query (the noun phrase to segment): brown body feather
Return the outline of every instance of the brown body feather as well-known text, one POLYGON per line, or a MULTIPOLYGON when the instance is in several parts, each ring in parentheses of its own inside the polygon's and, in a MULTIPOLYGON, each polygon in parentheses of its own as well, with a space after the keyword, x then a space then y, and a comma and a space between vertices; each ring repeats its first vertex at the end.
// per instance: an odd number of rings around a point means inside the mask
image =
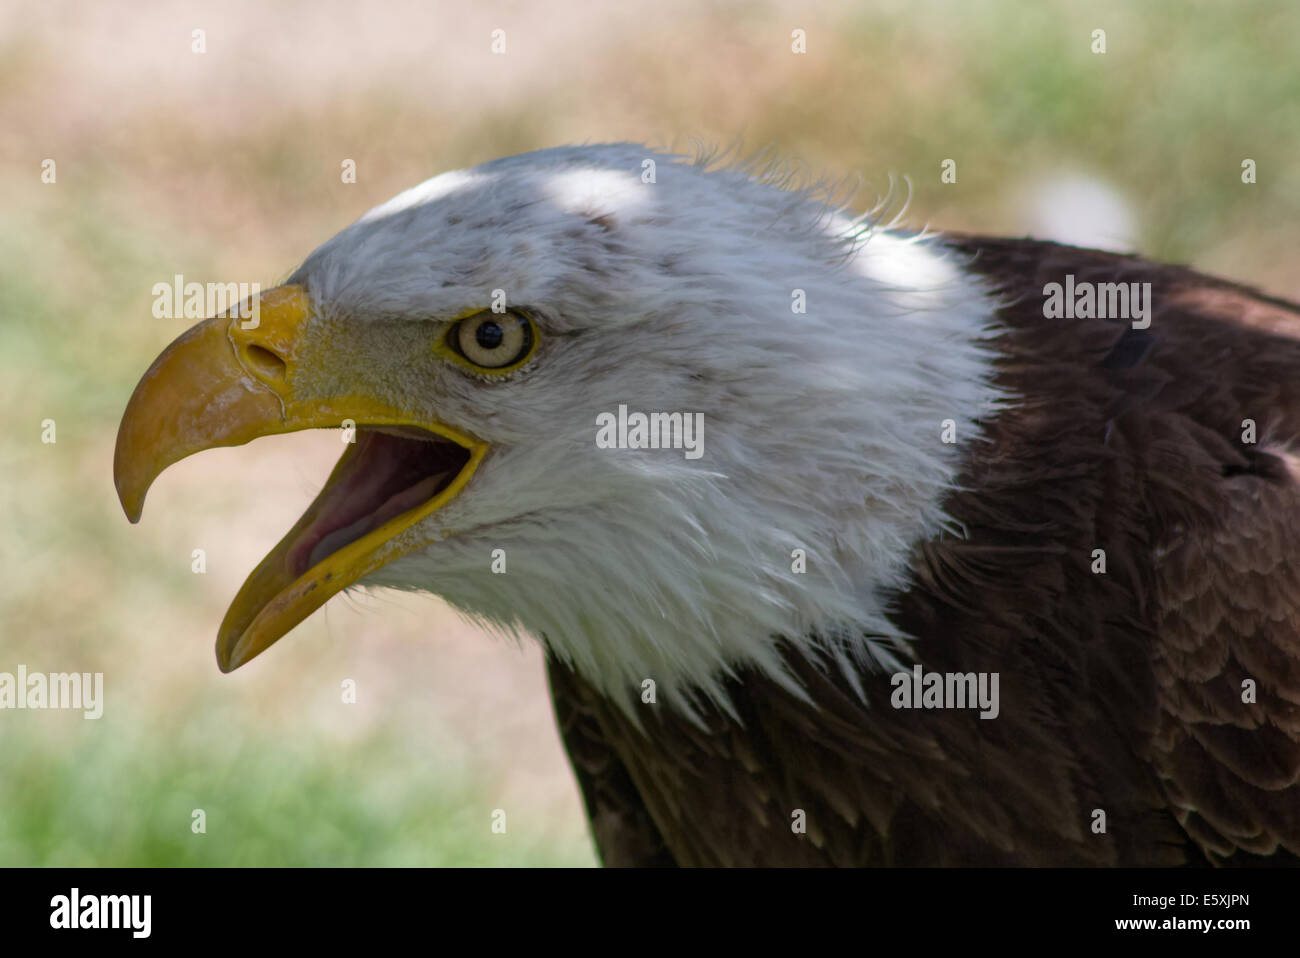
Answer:
POLYGON ((912 555, 913 586, 894 598, 892 619, 916 640, 916 657, 927 671, 999 672, 1001 709, 995 721, 968 710, 894 710, 888 675, 863 675, 867 705, 836 675, 792 657, 816 709, 752 672, 728 683, 741 721, 711 710, 702 729, 661 705, 644 707, 642 730, 565 666, 552 662, 550 675, 560 729, 578 777, 600 854, 607 865, 1148 865, 1294 863, 1300 854, 1300 465, 1287 450, 1300 431, 1300 307, 1186 269, 1048 243, 953 236, 946 240, 1001 296, 998 382, 1016 401, 983 425, 988 441, 968 444, 968 462, 946 509, 967 533, 924 542, 912 555), (1151 282, 1154 312, 1149 330, 1133 330, 1127 320, 1043 318, 1043 286, 1071 272, 1080 283, 1151 282), (1093 549, 1105 549, 1107 572, 1093 573, 1093 549), (807 834, 791 829, 796 809, 806 813, 807 834), (1246 419, 1256 423, 1257 443, 1242 442, 1246 419), (1105 812, 1105 833, 1093 831, 1094 809, 1105 812), (1243 682, 1255 684, 1255 702, 1243 702, 1243 682))

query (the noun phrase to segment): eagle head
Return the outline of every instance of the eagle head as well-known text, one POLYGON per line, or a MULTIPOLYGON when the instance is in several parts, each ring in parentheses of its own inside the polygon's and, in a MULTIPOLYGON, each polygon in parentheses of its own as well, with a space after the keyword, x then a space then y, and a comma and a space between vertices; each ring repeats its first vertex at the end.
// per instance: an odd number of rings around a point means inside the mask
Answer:
POLYGON ((940 441, 945 421, 967 438, 993 395, 986 339, 993 306, 932 239, 890 232, 840 212, 817 189, 790 189, 782 176, 706 164, 625 144, 560 148, 513 156, 433 178, 372 210, 312 253, 287 281, 234 312, 201 322, 170 345, 145 373, 122 418, 114 474, 123 507, 136 522, 149 484, 168 464, 204 449, 307 428, 343 428, 346 449, 318 497, 240 589, 218 631, 216 651, 224 672, 248 662, 345 587, 382 586, 436 593, 467 616, 502 632, 535 635, 603 692, 623 700, 648 678, 684 710, 698 695, 720 699, 723 679, 742 668, 758 668, 790 687, 781 644, 848 666, 887 660, 905 639, 886 617, 889 592, 905 583, 911 545, 945 527, 943 501, 959 470, 957 447, 940 441))

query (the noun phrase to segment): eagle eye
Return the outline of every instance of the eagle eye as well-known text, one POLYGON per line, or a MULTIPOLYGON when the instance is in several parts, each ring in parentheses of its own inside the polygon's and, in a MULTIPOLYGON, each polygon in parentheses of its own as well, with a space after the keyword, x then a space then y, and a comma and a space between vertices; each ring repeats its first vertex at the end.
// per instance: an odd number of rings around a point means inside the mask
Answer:
POLYGON ((446 341, 454 353, 478 369, 498 371, 519 365, 531 355, 536 338, 531 320, 524 315, 514 312, 500 313, 485 311, 459 320, 450 327, 446 341))

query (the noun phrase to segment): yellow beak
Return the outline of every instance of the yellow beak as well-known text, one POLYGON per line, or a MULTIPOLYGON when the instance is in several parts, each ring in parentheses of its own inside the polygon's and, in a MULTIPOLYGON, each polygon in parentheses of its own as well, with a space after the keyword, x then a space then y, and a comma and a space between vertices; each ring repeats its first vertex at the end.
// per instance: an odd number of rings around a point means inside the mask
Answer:
POLYGON ((311 316, 311 303, 304 288, 285 285, 262 293, 254 316, 219 317, 202 322, 181 335, 154 361, 136 388, 122 417, 115 450, 114 476, 119 498, 130 522, 138 522, 148 487, 167 466, 204 449, 244 444, 258 437, 313 428, 340 428, 347 419, 360 426, 413 427, 457 444, 469 453, 456 477, 431 497, 301 570, 303 534, 315 525, 330 498, 330 489, 345 488, 364 466, 356 443, 349 444, 320 496, 243 584, 220 626, 216 646, 219 667, 227 673, 255 657, 324 604, 329 597, 391 561, 425 544, 416 537, 399 535, 456 496, 481 462, 487 444, 456 430, 368 395, 299 398, 294 389, 303 330, 311 316))

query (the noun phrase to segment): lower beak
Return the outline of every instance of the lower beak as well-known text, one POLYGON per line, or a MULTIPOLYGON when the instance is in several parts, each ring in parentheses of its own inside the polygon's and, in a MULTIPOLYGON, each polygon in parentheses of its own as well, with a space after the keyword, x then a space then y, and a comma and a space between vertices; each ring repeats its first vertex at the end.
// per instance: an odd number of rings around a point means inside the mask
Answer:
POLYGON ((340 428, 349 420, 358 426, 411 427, 461 448, 456 461, 460 471, 436 494, 306 567, 304 542, 318 527, 324 513, 339 504, 360 481, 362 443, 349 444, 320 496, 249 577, 233 601, 220 628, 216 648, 219 667, 228 673, 262 652, 337 593, 382 566, 426 543, 400 534, 442 506, 463 488, 487 450, 483 442, 373 396, 352 394, 305 398, 294 391, 301 343, 313 311, 305 289, 285 285, 262 293, 251 316, 216 317, 194 326, 167 347, 142 377, 123 414, 115 448, 114 477, 119 499, 131 523, 139 521, 147 489, 166 467, 202 449, 244 444, 258 437, 315 428, 340 428))

